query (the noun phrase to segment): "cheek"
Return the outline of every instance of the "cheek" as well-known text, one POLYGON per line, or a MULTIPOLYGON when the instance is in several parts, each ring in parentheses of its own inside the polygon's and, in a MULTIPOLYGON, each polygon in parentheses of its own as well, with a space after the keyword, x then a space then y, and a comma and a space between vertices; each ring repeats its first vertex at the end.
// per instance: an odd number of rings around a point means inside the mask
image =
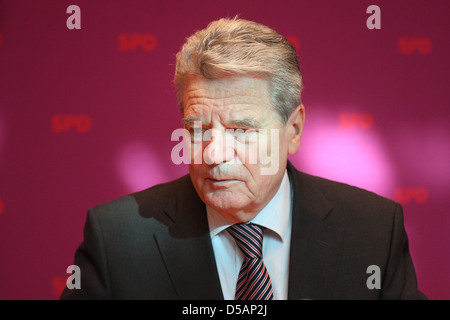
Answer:
POLYGON ((284 152, 283 138, 280 134, 280 129, 262 129, 256 138, 245 144, 239 142, 236 147, 236 154, 240 161, 243 163, 251 165, 257 164, 261 167, 267 166, 284 152))
POLYGON ((267 175, 261 175, 261 169, 259 165, 255 165, 251 166, 247 166, 249 173, 250 173, 248 178, 246 181, 246 186, 251 194, 255 196, 256 197, 260 197, 260 195, 264 193, 271 184, 272 178, 271 176, 267 175))
POLYGON ((188 169, 189 167, 189 172, 191 179, 192 182, 194 186, 199 193, 203 187, 203 179, 199 178, 201 177, 200 173, 201 171, 199 167, 199 165, 189 164, 188 169))
POLYGON ((258 148, 258 144, 255 142, 245 144, 243 143, 237 143, 235 146, 235 151, 236 157, 240 163, 245 165, 248 169, 250 172, 251 170, 250 166, 257 165, 259 162, 258 148))

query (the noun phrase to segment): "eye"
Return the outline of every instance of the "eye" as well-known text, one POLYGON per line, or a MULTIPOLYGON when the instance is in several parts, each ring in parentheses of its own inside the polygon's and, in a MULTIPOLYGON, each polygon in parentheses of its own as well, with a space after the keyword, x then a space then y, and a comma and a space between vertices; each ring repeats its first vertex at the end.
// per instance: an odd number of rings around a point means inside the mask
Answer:
POLYGON ((194 127, 196 128, 192 128, 192 134, 196 135, 200 135, 203 134, 203 130, 204 131, 202 127, 194 127))
POLYGON ((201 142, 203 138, 204 128, 200 127, 190 127, 186 129, 188 129, 190 136, 192 142, 201 142))
POLYGON ((252 142, 256 139, 258 130, 254 129, 245 129, 237 128, 232 131, 233 134, 235 139, 239 142, 244 143, 248 143, 252 142))

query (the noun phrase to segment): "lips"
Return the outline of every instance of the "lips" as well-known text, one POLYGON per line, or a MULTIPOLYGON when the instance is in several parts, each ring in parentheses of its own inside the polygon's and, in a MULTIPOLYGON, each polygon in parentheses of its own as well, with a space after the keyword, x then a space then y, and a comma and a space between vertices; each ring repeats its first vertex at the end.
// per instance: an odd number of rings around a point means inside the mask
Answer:
POLYGON ((207 180, 209 180, 213 182, 217 182, 232 181, 237 181, 237 179, 231 178, 207 178, 207 180))
POLYGON ((220 185, 234 182, 238 182, 239 180, 231 178, 222 178, 218 179, 214 178, 206 178, 206 180, 216 185, 220 185))

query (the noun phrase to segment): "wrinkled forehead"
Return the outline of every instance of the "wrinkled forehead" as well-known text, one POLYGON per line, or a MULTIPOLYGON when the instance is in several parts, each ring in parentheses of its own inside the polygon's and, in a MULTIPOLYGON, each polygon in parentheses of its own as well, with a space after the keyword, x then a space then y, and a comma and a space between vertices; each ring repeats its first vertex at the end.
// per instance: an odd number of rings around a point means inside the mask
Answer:
POLYGON ((265 113, 272 111, 270 107, 269 88, 269 84, 266 79, 254 77, 229 77, 211 80, 196 76, 191 76, 187 79, 183 97, 183 111, 184 117, 196 117, 205 116, 212 112, 220 113, 238 118, 241 116, 250 117, 254 117, 262 112, 265 113))
POLYGON ((217 79, 209 79, 199 76, 187 76, 185 88, 183 95, 183 102, 192 102, 192 99, 204 98, 209 99, 214 99, 218 102, 229 101, 260 101, 268 102, 269 94, 269 83, 266 79, 257 77, 243 76, 225 77, 217 79))

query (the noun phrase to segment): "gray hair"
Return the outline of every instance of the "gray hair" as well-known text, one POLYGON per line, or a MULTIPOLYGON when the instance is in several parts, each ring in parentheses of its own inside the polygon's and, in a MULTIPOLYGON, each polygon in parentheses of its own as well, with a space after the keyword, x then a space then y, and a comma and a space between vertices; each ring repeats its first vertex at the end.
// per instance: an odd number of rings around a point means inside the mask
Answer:
POLYGON ((230 19, 222 19, 211 22, 206 28, 198 31, 188 38, 183 46, 176 56, 176 66, 174 80, 177 92, 178 107, 183 111, 182 98, 187 75, 197 75, 209 79, 217 79, 227 76, 264 76, 269 82, 271 105, 279 115, 283 123, 287 121, 294 110, 301 102, 302 79, 296 50, 288 40, 275 31, 268 27, 255 22, 236 18, 230 19))

